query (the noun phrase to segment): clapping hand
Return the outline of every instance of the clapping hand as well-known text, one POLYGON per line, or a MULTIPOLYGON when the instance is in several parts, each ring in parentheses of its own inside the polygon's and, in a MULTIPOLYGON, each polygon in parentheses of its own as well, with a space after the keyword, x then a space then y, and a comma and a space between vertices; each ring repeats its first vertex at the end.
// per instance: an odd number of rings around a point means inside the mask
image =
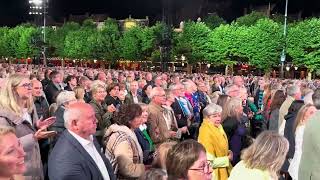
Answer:
POLYGON ((43 128, 39 129, 39 130, 35 132, 34 137, 36 140, 45 139, 46 139, 54 136, 58 133, 54 131, 46 131, 46 128, 43 128))
POLYGON ((50 126, 55 123, 56 119, 56 117, 50 117, 48 118, 44 120, 43 121, 41 117, 36 123, 37 128, 40 129, 44 128, 45 129, 49 127, 50 126))

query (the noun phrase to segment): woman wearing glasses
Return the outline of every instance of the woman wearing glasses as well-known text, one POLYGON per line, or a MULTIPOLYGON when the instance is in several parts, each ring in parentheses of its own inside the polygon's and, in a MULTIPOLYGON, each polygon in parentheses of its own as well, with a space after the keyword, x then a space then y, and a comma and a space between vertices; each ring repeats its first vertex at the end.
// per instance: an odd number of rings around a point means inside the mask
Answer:
POLYGON ((230 162, 233 158, 233 154, 232 151, 229 151, 228 143, 228 139, 225 133, 221 124, 221 117, 222 109, 219 105, 213 104, 209 104, 203 111, 204 120, 201 126, 200 125, 198 140, 205 148, 207 152, 207 157, 209 161, 210 161, 214 170, 212 175, 214 180, 227 180, 232 166, 230 162))
POLYGON ((206 152, 205 148, 201 144, 194 140, 186 140, 173 146, 168 152, 166 160, 166 169, 167 167, 168 180, 175 180, 179 179, 184 180, 211 180, 212 169, 208 161, 207 162, 206 152))
POLYGON ((9 126, 13 127, 16 131, 16 134, 20 141, 23 147, 26 152, 25 165, 26 163, 26 171, 24 174, 26 180, 30 179, 43 179, 43 172, 39 147, 38 140, 47 138, 55 134, 55 132, 46 131, 46 128, 56 121, 53 117, 45 120, 38 121, 37 113, 34 110, 32 95, 32 86, 30 81, 28 77, 23 75, 17 74, 13 74, 8 78, 4 87, 0 92, 0 125, 9 126))

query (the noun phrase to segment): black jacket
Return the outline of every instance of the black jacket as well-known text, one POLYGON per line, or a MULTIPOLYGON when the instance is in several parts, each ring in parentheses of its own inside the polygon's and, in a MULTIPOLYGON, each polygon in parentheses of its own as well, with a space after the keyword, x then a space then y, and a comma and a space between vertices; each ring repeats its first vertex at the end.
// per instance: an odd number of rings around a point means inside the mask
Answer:
MULTIPOLYGON (((52 180, 103 180, 103 177, 97 165, 88 153, 76 139, 66 130, 62 134, 51 153, 49 157, 48 170, 49 168, 49 179, 52 180)), ((107 169, 110 179, 111 180, 117 180, 114 174, 113 169, 109 161, 105 156, 105 155, 101 153, 99 143, 94 138, 94 144, 97 150, 101 156, 107 169)))
POLYGON ((50 105, 56 101, 55 99, 58 94, 60 91, 54 84, 51 80, 50 82, 46 87, 44 91, 47 98, 48 102, 50 105))
POLYGON ((286 122, 285 124, 284 135, 287 139, 289 143, 289 148, 288 152, 286 156, 286 159, 281 169, 282 170, 285 172, 287 172, 290 164, 288 160, 288 159, 292 159, 294 155, 295 149, 295 133, 293 129, 294 128, 294 124, 297 114, 297 112, 293 112, 295 113, 288 113, 285 117, 286 122))

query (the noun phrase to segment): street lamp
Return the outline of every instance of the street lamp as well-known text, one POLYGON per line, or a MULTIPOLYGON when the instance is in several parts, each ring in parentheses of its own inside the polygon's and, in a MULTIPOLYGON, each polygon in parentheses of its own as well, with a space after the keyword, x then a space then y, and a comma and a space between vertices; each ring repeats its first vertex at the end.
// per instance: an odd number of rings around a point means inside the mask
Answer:
POLYGON ((288 71, 290 71, 290 66, 287 66, 286 69, 288 71))
POLYGON ((284 29, 284 37, 285 41, 282 52, 281 57, 281 70, 280 75, 281 73, 281 78, 285 77, 284 76, 284 64, 286 57, 285 53, 286 45, 287 28, 287 14, 288 4, 288 0, 286 0, 285 9, 285 14, 284 29))
POLYGON ((30 11, 29 14, 32 15, 43 15, 43 44, 44 42, 43 49, 43 53, 42 51, 43 57, 43 62, 45 66, 47 65, 46 60, 46 49, 45 45, 46 41, 46 17, 47 11, 46 11, 48 7, 48 0, 29 0, 30 7, 30 11))

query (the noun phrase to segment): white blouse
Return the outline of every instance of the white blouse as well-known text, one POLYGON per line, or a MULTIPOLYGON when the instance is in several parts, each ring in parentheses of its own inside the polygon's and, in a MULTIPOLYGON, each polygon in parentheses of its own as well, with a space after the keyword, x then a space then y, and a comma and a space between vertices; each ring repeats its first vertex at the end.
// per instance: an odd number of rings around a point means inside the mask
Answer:
POLYGON ((300 162, 301 157, 302 153, 303 133, 304 134, 305 125, 301 125, 303 126, 298 126, 295 132, 295 151, 294 156, 291 162, 290 163, 288 171, 293 180, 298 180, 298 173, 300 162))

